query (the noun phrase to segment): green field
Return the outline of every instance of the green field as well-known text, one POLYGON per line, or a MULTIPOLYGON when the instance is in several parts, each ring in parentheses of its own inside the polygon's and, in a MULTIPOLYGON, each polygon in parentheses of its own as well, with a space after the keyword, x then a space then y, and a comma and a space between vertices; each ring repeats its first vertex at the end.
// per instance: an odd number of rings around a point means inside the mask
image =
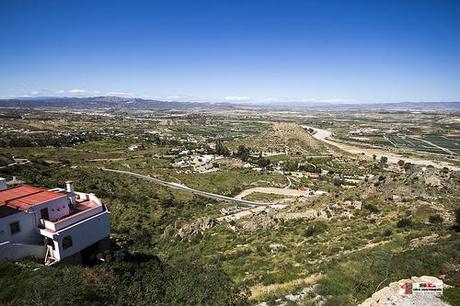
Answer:
POLYGON ((421 140, 413 137, 402 135, 390 135, 392 136, 388 136, 388 138, 395 147, 399 148, 408 149, 412 149, 418 151, 422 151, 431 153, 446 154, 448 154, 446 152, 439 148, 421 140))
POLYGON ((458 139, 449 138, 441 135, 427 135, 422 138, 434 144, 449 150, 456 154, 460 154, 460 140, 458 139))

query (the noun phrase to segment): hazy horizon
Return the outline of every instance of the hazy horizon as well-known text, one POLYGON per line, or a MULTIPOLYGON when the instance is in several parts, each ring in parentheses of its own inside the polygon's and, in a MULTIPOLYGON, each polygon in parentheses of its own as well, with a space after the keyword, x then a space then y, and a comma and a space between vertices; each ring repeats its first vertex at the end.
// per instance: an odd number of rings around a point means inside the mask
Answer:
POLYGON ((239 105, 269 105, 280 106, 284 105, 288 106, 289 102, 291 106, 312 105, 344 105, 342 106, 351 105, 366 105, 389 104, 425 104, 423 103, 430 104, 437 103, 441 104, 446 103, 460 103, 460 101, 392 101, 370 102, 362 101, 364 102, 345 102, 323 101, 236 101, 214 100, 206 100, 208 101, 200 100, 166 100, 158 98, 149 98, 133 96, 102 95, 76 96, 31 96, 27 95, 25 96, 21 96, 9 98, 0 98, 0 100, 18 100, 41 101, 49 99, 84 99, 107 98, 137 99, 177 103, 201 103, 218 104, 225 103, 239 105))

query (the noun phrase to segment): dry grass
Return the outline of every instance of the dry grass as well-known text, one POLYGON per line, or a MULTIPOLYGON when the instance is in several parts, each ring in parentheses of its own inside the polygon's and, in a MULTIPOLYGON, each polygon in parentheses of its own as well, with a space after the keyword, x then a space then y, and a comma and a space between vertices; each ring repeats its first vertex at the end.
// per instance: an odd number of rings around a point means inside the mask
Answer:
POLYGON ((280 283, 265 285, 260 284, 250 287, 251 299, 255 299, 261 296, 272 294, 279 291, 302 285, 310 285, 315 283, 322 277, 322 273, 316 273, 303 278, 297 279, 284 283, 280 283))

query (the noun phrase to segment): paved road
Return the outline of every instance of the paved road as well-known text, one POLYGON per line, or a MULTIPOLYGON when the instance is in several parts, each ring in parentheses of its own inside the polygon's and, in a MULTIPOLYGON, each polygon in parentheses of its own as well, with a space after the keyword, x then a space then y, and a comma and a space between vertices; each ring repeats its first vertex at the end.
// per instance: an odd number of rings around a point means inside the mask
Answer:
POLYGON ((0 169, 1 169, 14 166, 15 165, 22 165, 30 163, 31 162, 27 159, 14 159, 14 162, 6 165, 5 166, 1 166, 0 169))
POLYGON ((303 128, 310 129, 314 130, 314 134, 311 135, 316 139, 338 148, 349 153, 354 154, 363 155, 370 159, 374 154, 379 158, 385 155, 390 163, 397 163, 400 159, 413 164, 422 165, 430 165, 439 168, 447 167, 448 168, 455 171, 459 171, 460 167, 454 166, 449 163, 441 161, 436 161, 415 157, 406 157, 400 154, 391 152, 383 149, 371 148, 363 148, 339 142, 332 137, 332 133, 330 131, 309 126, 304 125, 303 128))
POLYGON ((241 199, 231 197, 207 192, 194 189, 188 187, 184 185, 176 183, 164 181, 159 179, 144 175, 132 172, 120 170, 111 169, 103 168, 99 168, 103 171, 118 173, 128 175, 149 181, 169 188, 176 189, 198 195, 204 197, 217 200, 235 203, 236 202, 252 206, 270 206, 277 205, 277 203, 259 202, 252 201, 241 199))

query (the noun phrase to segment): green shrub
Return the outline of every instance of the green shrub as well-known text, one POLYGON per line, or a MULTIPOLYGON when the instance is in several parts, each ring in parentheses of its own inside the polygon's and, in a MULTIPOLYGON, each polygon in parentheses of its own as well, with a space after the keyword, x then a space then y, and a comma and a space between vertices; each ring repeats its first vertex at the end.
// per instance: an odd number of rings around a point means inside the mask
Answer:
POLYGON ((443 221, 443 217, 438 214, 434 214, 429 217, 429 222, 433 224, 441 224, 443 221))
POLYGON ((319 234, 323 232, 327 229, 327 224, 322 222, 318 222, 318 223, 308 226, 304 231, 304 236, 307 237, 311 237, 319 234))
POLYGON ((401 219, 397 222, 397 227, 400 228, 402 228, 411 227, 413 224, 412 220, 409 218, 405 217, 401 219))
POLYGON ((390 229, 385 229, 383 233, 384 238, 385 237, 388 237, 392 235, 392 230, 390 229))
POLYGON ((157 257, 143 254, 133 255, 120 250, 107 257, 107 262, 98 266, 90 267, 68 266, 61 264, 51 267, 47 267, 26 261, 20 265, 9 263, 0 263, 0 304, 13 305, 161 305, 247 305, 247 293, 245 288, 237 285, 223 272, 215 268, 191 264, 187 262, 181 262, 173 266, 162 261, 157 257))
POLYGON ((375 205, 371 203, 367 203, 363 205, 363 207, 372 213, 378 213, 380 212, 379 208, 375 205))
POLYGON ((451 305, 460 305, 460 288, 446 288, 448 289, 444 289, 442 299, 451 305))

